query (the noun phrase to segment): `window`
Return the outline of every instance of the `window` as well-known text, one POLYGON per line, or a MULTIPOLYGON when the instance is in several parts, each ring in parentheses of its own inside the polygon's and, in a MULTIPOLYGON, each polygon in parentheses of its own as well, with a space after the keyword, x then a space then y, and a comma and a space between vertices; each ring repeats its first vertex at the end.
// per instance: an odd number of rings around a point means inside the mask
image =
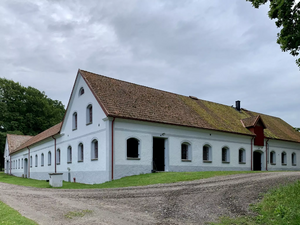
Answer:
POLYGON ((61 158, 61 154, 60 149, 57 149, 56 154, 56 164, 59 165, 60 163, 61 158))
POLYGON ((281 161, 282 165, 286 165, 287 163, 286 153, 284 152, 282 152, 281 157, 281 161))
POLYGON ((230 155, 229 152, 230 154, 229 149, 228 147, 223 147, 222 150, 222 162, 225 163, 229 163, 230 161, 230 155))
POLYGON ((35 167, 39 166, 38 165, 38 155, 36 153, 35 158, 35 167))
POLYGON ((127 139, 127 158, 139 158, 139 140, 134 138, 131 138, 127 139))
POLYGON ((20 159, 18 159, 18 169, 20 169, 20 159))
POLYGON ((272 165, 276 165, 276 153, 273 151, 271 151, 270 154, 270 162, 272 165))
POLYGON ((23 169, 23 166, 24 162, 22 161, 24 161, 22 157, 21 164, 21 169, 23 169))
POLYGON ((98 142, 97 140, 93 140, 92 143, 91 159, 94 160, 98 159, 98 142))
POLYGON ((82 86, 79 91, 79 96, 83 95, 84 93, 84 88, 82 86))
POLYGON ((30 156, 30 167, 32 167, 32 156, 30 156))
POLYGON ((84 148, 82 143, 81 142, 78 146, 78 162, 83 162, 84 158, 84 148))
POLYGON ((41 157, 41 166, 44 166, 44 154, 42 152, 41 157))
POLYGON ((48 155, 48 166, 52 165, 51 164, 51 152, 49 150, 48 155))
POLYGON ((203 148, 203 162, 211 162, 212 160, 212 153, 211 146, 207 145, 204 145, 203 148))
POLYGON ((246 162, 246 158, 245 151, 244 149, 239 149, 239 163, 241 163, 241 164, 246 162))
POLYGON ((93 119, 92 106, 91 104, 87 106, 86 113, 86 121, 87 119, 86 124, 91 124, 93 119))
POLYGON ((292 165, 295 166, 296 166, 296 153, 292 153, 292 165))
POLYGON ((190 161, 191 159, 190 144, 188 143, 182 143, 181 146, 181 158, 183 161, 188 160, 190 161))
POLYGON ((75 130, 77 129, 77 113, 75 112, 74 111, 73 116, 72 129, 75 130))
POLYGON ((70 145, 67 150, 67 163, 72 163, 72 148, 70 145))

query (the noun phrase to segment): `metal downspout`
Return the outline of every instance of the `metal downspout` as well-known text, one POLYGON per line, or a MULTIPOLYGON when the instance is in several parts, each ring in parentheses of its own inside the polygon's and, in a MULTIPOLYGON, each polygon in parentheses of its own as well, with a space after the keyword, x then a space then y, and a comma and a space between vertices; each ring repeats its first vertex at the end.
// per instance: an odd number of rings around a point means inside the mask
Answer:
POLYGON ((112 145, 111 149, 112 159, 111 165, 112 175, 111 179, 113 180, 114 178, 114 124, 115 118, 113 118, 112 123, 112 135, 111 133, 112 137, 112 143, 111 147, 112 145))
POLYGON ((57 173, 56 160, 56 140, 52 135, 52 139, 53 138, 55 143, 54 150, 55 150, 54 157, 55 157, 54 161, 55 169, 55 173, 57 173))
POLYGON ((267 161, 268 159, 268 143, 269 139, 267 139, 266 144, 266 152, 265 150, 266 154, 266 171, 268 171, 267 161))
POLYGON ((253 141, 255 137, 252 137, 251 142, 251 172, 253 169, 253 141))
POLYGON ((28 178, 30 178, 30 162, 31 164, 30 155, 30 149, 31 148, 27 147, 28 151, 28 166, 27 164, 28 168, 28 173, 27 171, 28 175, 28 178))

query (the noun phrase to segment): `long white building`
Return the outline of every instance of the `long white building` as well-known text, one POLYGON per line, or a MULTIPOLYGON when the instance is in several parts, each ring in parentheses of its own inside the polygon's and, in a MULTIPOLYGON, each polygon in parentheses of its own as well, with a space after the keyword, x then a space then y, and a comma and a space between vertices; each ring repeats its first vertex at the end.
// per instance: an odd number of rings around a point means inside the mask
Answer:
POLYGON ((51 128, 35 136, 7 135, 5 150, 5 172, 13 175, 45 180, 49 180, 49 173, 63 173, 64 180, 68 181, 68 170, 70 170, 71 182, 75 178, 76 182, 87 183, 101 183, 126 176, 157 171, 201 171, 224 170, 300 170, 300 133, 295 131, 291 126, 279 118, 254 112, 241 108, 239 100, 234 107, 201 100, 192 96, 184 96, 114 79, 84 71, 79 69, 63 121, 51 128))

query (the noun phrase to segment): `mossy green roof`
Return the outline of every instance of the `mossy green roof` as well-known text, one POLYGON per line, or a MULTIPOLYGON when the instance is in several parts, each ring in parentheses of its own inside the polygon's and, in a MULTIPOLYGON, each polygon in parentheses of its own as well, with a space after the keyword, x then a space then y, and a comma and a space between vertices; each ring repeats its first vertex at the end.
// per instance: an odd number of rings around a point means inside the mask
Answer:
POLYGON ((266 137, 289 141, 300 142, 300 133, 295 131, 291 126, 279 118, 253 112, 243 109, 237 111, 234 107, 189 97, 159 90, 131 83, 118 80, 81 70, 78 70, 94 94, 107 116, 160 123, 191 127, 202 129, 206 129, 252 136, 253 134, 244 125, 241 120, 260 115, 263 122, 266 127, 265 132, 266 137))

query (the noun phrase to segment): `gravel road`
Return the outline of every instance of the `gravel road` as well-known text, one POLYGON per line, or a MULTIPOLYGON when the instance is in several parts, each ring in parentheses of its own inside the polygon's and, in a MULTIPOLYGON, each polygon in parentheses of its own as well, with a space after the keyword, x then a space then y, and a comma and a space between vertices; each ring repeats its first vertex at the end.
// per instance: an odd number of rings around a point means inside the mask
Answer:
POLYGON ((281 184, 286 184, 300 179, 300 172, 274 172, 272 173, 242 174, 212 178, 188 182, 181 182, 179 183, 115 189, 93 189, 75 190, 53 189, 42 189, 18 186, 2 183, 0 181, 0 200, 17 210, 23 215, 35 221, 40 224, 50 225, 61 224, 106 224, 113 225, 152 224, 163 225, 167 224, 171 225, 190 224, 204 224, 209 221, 214 221, 221 215, 233 216, 251 214, 248 210, 249 204, 259 201, 260 193, 264 193, 269 189, 277 186, 281 184), (91 210, 82 217, 76 216, 69 218, 64 216, 70 212, 78 212, 83 210, 91 210))

